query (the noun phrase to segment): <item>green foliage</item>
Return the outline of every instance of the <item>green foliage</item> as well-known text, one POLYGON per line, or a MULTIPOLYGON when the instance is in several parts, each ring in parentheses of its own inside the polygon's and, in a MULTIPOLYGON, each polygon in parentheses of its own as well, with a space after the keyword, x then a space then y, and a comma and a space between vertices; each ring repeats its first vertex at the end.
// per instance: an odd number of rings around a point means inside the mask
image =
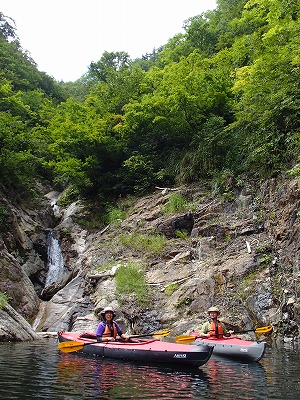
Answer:
POLYGON ((60 235, 60 239, 64 239, 68 240, 69 243, 74 243, 74 239, 72 238, 72 234, 70 230, 69 229, 64 227, 60 227, 59 231, 60 235))
POLYGON ((80 192, 73 187, 74 186, 70 186, 65 189, 60 197, 57 202, 58 205, 61 206, 65 206, 69 205, 78 199, 79 193, 80 192))
POLYGON ((264 266, 265 266, 265 267, 270 265, 270 261, 271 257, 269 254, 265 254, 261 255, 258 259, 258 261, 259 265, 264 266))
MULTIPOLYGON (((214 189, 228 199, 233 199, 232 187, 226 183, 229 171, 234 176, 246 173, 258 178, 272 176, 282 170, 288 170, 291 177, 299 175, 300 122, 300 96, 297 83, 300 77, 300 41, 299 6, 296 1, 280 0, 271 1, 219 0, 217 10, 189 18, 184 24, 185 33, 176 35, 161 48, 132 62, 126 52, 104 52, 98 61, 92 62, 86 74, 79 81, 59 84, 44 73, 38 71, 35 63, 21 47, 15 32, 14 21, 0 13, 0 176, 3 185, 12 185, 18 189, 30 187, 37 178, 51 180, 70 192, 64 201, 72 201, 79 197, 90 197, 104 203, 131 194, 143 194, 152 190, 155 185, 168 186, 214 179, 214 189)), ((119 220, 120 215, 111 209, 111 220, 119 220)))
POLYGON ((130 177, 130 184, 134 189, 136 193, 142 194, 148 191, 152 186, 154 178, 153 175, 153 167, 150 159, 146 156, 139 154, 133 154, 131 157, 124 161, 125 174, 130 177))
POLYGON ((106 262, 97 266, 96 268, 97 272, 105 272, 111 270, 111 268, 117 264, 118 263, 114 260, 110 260, 106 262))
POLYGON ((135 300, 139 305, 143 305, 147 304, 148 300, 149 292, 146 285, 145 281, 144 272, 144 267, 140 266, 136 264, 128 264, 126 265, 121 265, 118 269, 116 273, 116 290, 118 294, 123 295, 129 297, 134 296, 135 300))
POLYGON ((192 17, 185 21, 184 28, 187 33, 187 42, 191 44, 192 47, 201 50, 203 55, 208 56, 214 54, 216 50, 217 38, 218 37, 213 25, 207 17, 211 13, 205 13, 200 15, 192 17))
POLYGON ((176 283, 172 283, 170 284, 165 288, 164 292, 167 296, 171 296, 178 288, 180 286, 176 283))
POLYGON ((176 230, 175 233, 176 237, 181 238, 179 239, 187 240, 189 238, 189 234, 187 232, 179 230, 176 230))
POLYGON ((194 146, 187 150, 181 160, 176 169, 178 183, 189 183, 210 178, 223 169, 226 165, 226 144, 224 138, 224 127, 225 123, 224 118, 212 115, 207 120, 202 126, 201 130, 198 135, 193 141, 194 146))
POLYGON ((300 163, 297 164, 292 167, 294 168, 291 168, 288 172, 288 174, 292 177, 299 177, 300 175, 300 163))
POLYGON ((15 34, 16 29, 15 26, 15 22, 14 20, 10 18, 5 16, 1 11, 0 13, 0 38, 7 40, 11 38, 16 38, 16 32, 15 34), (14 26, 11 25, 13 24, 14 26))
POLYGON ((234 181, 235 183, 233 171, 228 170, 223 170, 220 174, 215 174, 214 178, 212 181, 212 190, 215 195, 220 194, 226 200, 234 200, 235 196, 234 195, 234 181))
POLYGON ((176 308, 180 308, 188 306, 192 303, 192 299, 186 296, 181 299, 182 300, 177 301, 174 305, 176 308))
POLYGON ((132 234, 122 235, 120 239, 122 244, 130 247, 134 249, 143 253, 147 253, 160 254, 167 242, 167 239, 162 235, 154 235, 136 234, 132 234))
POLYGON ((69 158, 64 160, 55 163, 50 161, 47 165, 50 167, 53 167, 55 177, 54 182, 60 184, 64 187, 71 186, 80 190, 83 191, 90 187, 92 184, 89 178, 87 177, 83 167, 84 167, 84 163, 80 160, 75 158, 69 158))
MULTIPOLYGON (((8 41, 1 37, 1 26, 0 28, 0 76, 2 80, 4 78, 11 82, 14 91, 16 92, 20 91, 24 92, 34 90, 40 90, 45 96, 50 96, 56 100, 61 101, 65 99, 65 93, 61 87, 54 79, 42 72, 38 71, 37 67, 34 61, 29 57, 29 53, 22 49, 18 40, 8 41)), ((1 16, 0 18, 0 25, 1 23, 1 16)))
POLYGON ((274 1, 270 10, 266 9, 266 3, 256 3, 255 8, 247 8, 244 13, 244 17, 253 18, 253 10, 264 16, 265 23, 263 39, 260 44, 262 51, 257 53, 251 65, 241 67, 236 74, 236 80, 233 88, 239 100, 236 104, 236 120, 229 128, 233 138, 240 149, 239 156, 235 158, 239 164, 245 168, 250 169, 263 176, 268 175, 281 169, 287 164, 290 157, 293 161, 299 153, 299 120, 298 116, 299 110, 299 94, 293 83, 299 78, 299 68, 297 67, 299 58, 299 39, 294 40, 299 34, 299 23, 286 16, 293 12, 293 2, 288 3, 279 21, 277 14, 283 11, 280 2, 274 1))
POLYGON ((175 193, 171 193, 168 198, 168 200, 164 206, 163 205, 162 211, 167 214, 172 214, 182 212, 186 210, 188 203, 188 201, 181 194, 175 193))
MULTIPOLYGON (((1 26, 5 32, 0 35, 0 146, 0 177, 3 184, 12 186, 17 190, 22 190, 23 193, 28 191, 32 186, 36 178, 44 176, 40 155, 45 152, 43 147, 44 141, 37 141, 32 132, 33 127, 40 122, 40 110, 46 101, 46 97, 50 95, 58 101, 64 98, 59 86, 53 79, 38 71, 33 61, 28 57, 28 53, 22 51, 17 41, 7 41, 12 34, 5 23, 1 26)), ((3 15, 0 14, 0 26, 3 15)))
POLYGON ((113 226, 116 226, 120 224, 125 218, 126 217, 126 213, 121 209, 116 207, 117 208, 113 208, 109 209, 105 217, 104 218, 107 223, 113 226))
POLYGON ((6 306, 6 305, 9 301, 10 299, 11 301, 11 297, 4 292, 2 292, 0 290, 0 309, 1 309, 6 306))

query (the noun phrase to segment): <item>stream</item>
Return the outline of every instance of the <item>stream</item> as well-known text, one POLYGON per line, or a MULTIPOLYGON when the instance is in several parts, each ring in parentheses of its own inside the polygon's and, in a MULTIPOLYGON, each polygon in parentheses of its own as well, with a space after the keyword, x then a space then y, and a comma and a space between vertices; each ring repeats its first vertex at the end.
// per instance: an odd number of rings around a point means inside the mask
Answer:
POLYGON ((240 399, 247 400, 265 399, 288 400, 300 400, 300 378, 299 371, 300 343, 284 343, 268 345, 265 356, 259 363, 246 364, 235 361, 212 357, 205 365, 199 368, 193 367, 185 369, 179 369, 161 365, 151 365, 98 358, 76 353, 61 353, 57 347, 57 339, 51 338, 31 342, 13 343, 0 343, 0 399, 5 400, 44 399, 58 400, 79 399, 101 399, 105 400, 138 399, 170 399, 209 399, 232 400, 240 399))

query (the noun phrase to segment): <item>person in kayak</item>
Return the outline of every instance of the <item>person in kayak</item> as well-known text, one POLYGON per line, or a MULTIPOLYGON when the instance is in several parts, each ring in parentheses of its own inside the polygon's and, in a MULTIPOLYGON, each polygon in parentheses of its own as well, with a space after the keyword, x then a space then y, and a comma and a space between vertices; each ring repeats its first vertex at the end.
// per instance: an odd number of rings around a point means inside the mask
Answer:
POLYGON ((100 313, 103 319, 103 321, 99 323, 96 332, 97 341, 101 342, 102 341, 115 341, 118 335, 121 339, 125 340, 128 340, 128 336, 124 335, 120 327, 116 321, 114 321, 114 319, 116 315, 114 311, 111 307, 106 307, 100 313))
POLYGON ((206 337, 212 337, 221 338, 224 336, 226 337, 230 337, 233 332, 234 334, 234 331, 230 330, 227 329, 226 325, 222 322, 217 319, 220 315, 220 310, 216 307, 210 307, 207 312, 210 318, 210 321, 205 322, 202 326, 199 333, 199 336, 206 337))

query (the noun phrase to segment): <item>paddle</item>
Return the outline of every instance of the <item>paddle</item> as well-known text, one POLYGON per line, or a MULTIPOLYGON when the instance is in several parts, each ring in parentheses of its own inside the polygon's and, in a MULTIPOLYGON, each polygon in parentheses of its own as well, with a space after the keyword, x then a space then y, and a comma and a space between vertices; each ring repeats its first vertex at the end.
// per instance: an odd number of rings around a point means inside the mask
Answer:
MULTIPOLYGON (((176 342, 180 344, 186 344, 190 343, 194 341, 198 338, 208 338, 205 336, 195 336, 189 335, 191 336, 185 335, 180 335, 175 338, 176 342)), ((234 332, 236 334, 240 334, 249 332, 253 332, 261 334, 264 333, 269 333, 273 330, 273 326, 264 326, 266 327, 262 327, 254 329, 246 330, 242 331, 234 332)))
MULTIPOLYGON (((102 343, 100 342, 95 341, 93 342, 85 343, 78 341, 69 341, 67 342, 62 342, 58 344, 58 348, 63 352, 75 352, 81 350, 84 346, 97 343, 102 343)), ((167 336, 173 331, 171 330, 167 330, 163 331, 153 332, 152 333, 137 335, 133 335, 128 337, 128 339, 134 338, 138 338, 150 336, 161 337, 167 336)))

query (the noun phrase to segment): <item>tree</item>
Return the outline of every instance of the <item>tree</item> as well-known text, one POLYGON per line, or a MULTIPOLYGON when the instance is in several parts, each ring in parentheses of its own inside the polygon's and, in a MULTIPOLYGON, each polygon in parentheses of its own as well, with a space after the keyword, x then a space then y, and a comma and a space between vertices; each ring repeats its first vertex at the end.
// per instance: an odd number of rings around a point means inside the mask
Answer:
POLYGON ((17 38, 16 33, 15 22, 12 18, 5 16, 1 11, 0 13, 0 38, 4 39, 8 41, 9 39, 13 39, 17 38), (14 25, 13 27, 8 21, 9 19, 14 25))
POLYGON ((122 69, 128 68, 130 61, 129 55, 124 52, 109 52, 105 51, 102 56, 100 60, 96 62, 92 62, 89 67, 86 77, 88 81, 90 80, 95 83, 96 82, 104 82, 109 83, 111 79, 113 79, 116 73, 122 69))
POLYGON ((245 8, 244 19, 249 11, 253 15, 253 6, 259 15, 264 14, 268 21, 263 38, 259 46, 261 50, 256 56, 251 65, 243 67, 237 70, 234 88, 238 101, 236 105, 236 121, 228 127, 232 135, 232 140, 238 147, 236 162, 245 169, 250 169, 264 175, 272 173, 279 170, 291 162, 295 162, 299 154, 299 111, 300 99, 298 87, 295 83, 299 81, 300 75, 299 63, 300 57, 299 44, 299 24, 297 18, 295 21, 296 2, 285 2, 284 6, 279 2, 272 2, 272 8, 268 2, 252 2, 252 8, 245 8))

